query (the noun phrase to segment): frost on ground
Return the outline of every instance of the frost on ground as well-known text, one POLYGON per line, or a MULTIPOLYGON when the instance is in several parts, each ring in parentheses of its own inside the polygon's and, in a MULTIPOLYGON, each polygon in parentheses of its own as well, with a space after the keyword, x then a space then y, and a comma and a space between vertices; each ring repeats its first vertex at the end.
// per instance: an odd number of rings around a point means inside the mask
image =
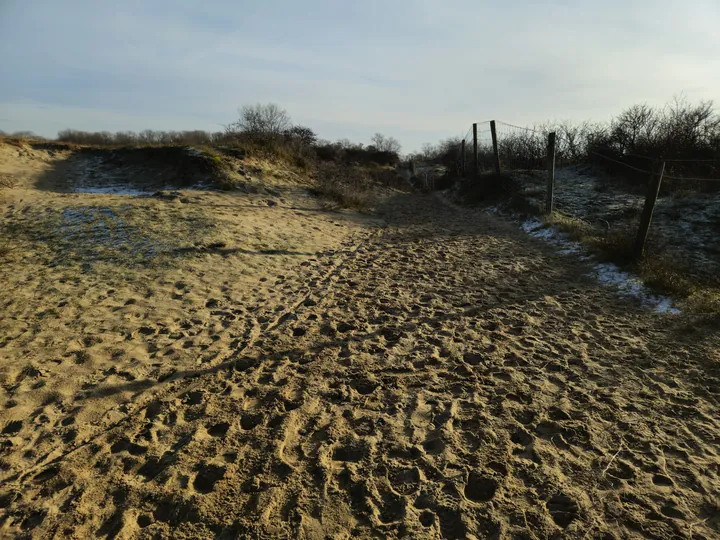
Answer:
MULTIPOLYGON (((608 263, 600 263, 595 265, 590 275, 597 279, 601 283, 616 288, 620 294, 634 297, 639 299, 643 305, 660 313, 670 313, 674 314, 681 313, 678 309, 673 307, 672 302, 669 298, 651 293, 639 278, 621 270, 616 265, 608 263)), ((539 219, 532 219, 523 222, 520 227, 530 235, 556 247, 561 254, 581 254, 581 260, 591 260, 590 256, 583 254, 582 246, 578 243, 568 239, 566 235, 551 226, 545 226, 539 219)))
MULTIPOLYGON (((547 227, 539 219, 533 219, 522 222, 521 228, 531 236, 538 238, 557 247, 561 254, 571 254, 582 253, 582 247, 580 243, 571 240, 563 233, 552 227, 547 227)), ((582 260, 590 258, 583 255, 582 260)))
MULTIPOLYGON (((709 193, 693 192, 668 195, 662 192, 655 208, 650 234, 651 241, 677 260, 682 261, 688 272, 700 279, 714 279, 720 272, 720 193, 709 193)), ((630 189, 616 178, 606 176, 602 172, 587 166, 571 166, 556 170, 555 207, 559 212, 598 227, 606 228, 611 231, 635 231, 645 199, 644 188, 630 189)), ((523 195, 531 203, 544 204, 544 178, 523 175, 518 177, 526 191, 523 195)))
POLYGON ((157 155, 157 149, 136 149, 77 154, 71 161, 72 166, 64 181, 67 190, 78 193, 138 196, 151 194, 163 189, 195 189, 202 190, 211 189, 215 178, 208 170, 203 151, 190 147, 188 148, 165 149, 161 155, 157 155))
POLYGON ((597 278, 600 282, 617 288, 620 293, 636 297, 640 299, 644 305, 652 308, 659 313, 666 313, 679 314, 681 311, 673 307, 672 302, 669 298, 663 296, 651 294, 644 285, 642 281, 628 273, 621 270, 615 265, 610 263, 604 263, 595 265, 592 275, 597 278))

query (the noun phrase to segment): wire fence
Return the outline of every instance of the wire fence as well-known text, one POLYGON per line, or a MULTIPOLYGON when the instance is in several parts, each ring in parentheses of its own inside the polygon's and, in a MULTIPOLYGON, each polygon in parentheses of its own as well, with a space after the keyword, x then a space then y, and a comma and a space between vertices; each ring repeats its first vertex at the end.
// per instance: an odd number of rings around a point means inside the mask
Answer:
MULTIPOLYGON (((665 159, 633 152, 610 151, 607 145, 595 144, 577 132, 555 133, 552 126, 525 127, 501 121, 488 121, 476 123, 477 137, 472 126, 463 137, 465 152, 459 151, 458 167, 468 181, 483 181, 483 173, 490 171, 509 173, 530 173, 522 176, 528 181, 517 184, 517 188, 536 193, 543 211, 550 212, 555 208, 575 219, 604 224, 606 232, 622 230, 627 244, 633 244, 632 253, 637 259, 643 254, 650 224, 661 189, 666 193, 693 193, 712 192, 719 193, 714 202, 692 201, 697 205, 717 203, 720 218, 720 159, 694 159, 681 157, 665 159), (577 171, 590 164, 600 167, 605 174, 597 174, 590 183, 588 175, 577 171), (572 171, 566 172, 567 165, 579 165, 572 171), (477 140, 477 163, 473 152, 477 140), (556 176, 556 169, 563 171, 556 176), (658 177, 658 169, 664 173, 658 177)), ((665 223, 660 228, 668 241, 686 249, 694 243, 690 232, 697 229, 690 218, 683 221, 684 214, 673 207, 674 201, 663 201, 660 219, 675 223, 665 223)), ((710 255, 720 253, 720 228, 700 208, 708 234, 714 233, 716 238, 699 241, 703 249, 707 247, 710 255)))
MULTIPOLYGON (((666 172, 663 176, 664 180, 685 183, 685 187, 692 188, 691 183, 720 183, 720 158, 706 159, 666 159, 628 152, 609 155, 598 151, 566 134, 561 133, 556 135, 555 150, 555 160, 558 167, 576 163, 596 160, 620 166, 625 170, 643 174, 643 183, 653 172, 653 163, 666 162, 666 172)), ((554 132, 551 126, 531 127, 524 127, 500 121, 485 121, 477 124, 478 173, 493 170, 495 157, 491 126, 494 124, 497 146, 497 153, 502 171, 521 171, 546 170, 548 158, 547 150, 549 134, 554 132)), ((473 126, 461 137, 465 147, 465 166, 472 165, 474 139, 473 126)))

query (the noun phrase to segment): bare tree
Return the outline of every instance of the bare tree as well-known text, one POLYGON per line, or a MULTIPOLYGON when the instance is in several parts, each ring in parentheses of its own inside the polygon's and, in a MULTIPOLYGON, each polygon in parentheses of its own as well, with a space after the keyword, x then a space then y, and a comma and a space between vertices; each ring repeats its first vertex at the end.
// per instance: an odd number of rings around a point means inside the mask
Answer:
POLYGON ((12 133, 13 138, 14 137, 23 138, 41 138, 36 134, 32 131, 26 130, 19 130, 21 131, 16 131, 12 133))
POLYGON ((290 140, 296 141, 306 146, 310 146, 316 143, 317 139, 316 133, 309 127, 298 125, 296 125, 284 131, 285 137, 290 140))
POLYGON ((439 148, 431 143, 423 143, 421 147, 420 153, 423 160, 431 160, 436 157, 439 152, 439 148))
POLYGON ((138 142, 141 144, 155 144, 158 140, 158 132, 148 129, 147 129, 138 134, 138 142))
POLYGON ((273 103, 263 104, 259 104, 245 106, 239 110, 239 119, 227 127, 228 133, 234 134, 241 133, 258 136, 279 135, 292 127, 291 119, 286 110, 273 103))
POLYGON ((381 152, 391 152, 397 154, 399 154, 401 147, 400 143, 393 137, 387 137, 380 133, 376 133, 371 139, 372 142, 376 149, 381 152))

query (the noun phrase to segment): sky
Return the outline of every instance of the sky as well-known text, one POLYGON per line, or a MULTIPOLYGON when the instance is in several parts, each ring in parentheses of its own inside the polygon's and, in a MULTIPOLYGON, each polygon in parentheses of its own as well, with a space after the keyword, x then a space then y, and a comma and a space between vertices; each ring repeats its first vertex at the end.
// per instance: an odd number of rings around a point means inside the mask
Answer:
POLYGON ((400 139, 404 152, 416 151, 423 143, 466 134, 472 123, 493 119, 524 126, 549 120, 607 120, 635 102, 662 105, 681 93, 692 102, 720 98, 720 2, 713 0, 613 0, 595 1, 575 0, 393 0, 350 2, 339 0, 159 0, 147 1, 123 0, 0 0, 0 131, 30 130, 49 138, 65 127, 84 130, 200 129, 216 131, 236 119, 241 105, 274 102, 287 109, 295 123, 310 126, 324 139, 345 138, 366 144, 377 131, 400 139))

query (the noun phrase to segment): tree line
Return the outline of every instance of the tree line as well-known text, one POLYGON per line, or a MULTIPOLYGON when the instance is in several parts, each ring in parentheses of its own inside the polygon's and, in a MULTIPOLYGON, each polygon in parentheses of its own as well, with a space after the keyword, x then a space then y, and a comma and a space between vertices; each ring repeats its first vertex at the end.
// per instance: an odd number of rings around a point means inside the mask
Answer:
POLYGON ((58 132, 57 141, 82 145, 105 146, 182 145, 231 145, 250 146, 275 153, 291 154, 299 158, 365 163, 372 162, 387 165, 397 164, 400 159, 401 144, 395 138, 378 133, 372 136, 369 144, 355 143, 343 138, 335 142, 319 139, 313 128, 293 123, 288 112, 276 103, 246 105, 239 110, 238 118, 226 126, 223 131, 211 132, 200 130, 181 131, 145 130, 139 132, 127 131, 112 132, 106 131, 91 132, 72 129, 66 129, 58 132))

